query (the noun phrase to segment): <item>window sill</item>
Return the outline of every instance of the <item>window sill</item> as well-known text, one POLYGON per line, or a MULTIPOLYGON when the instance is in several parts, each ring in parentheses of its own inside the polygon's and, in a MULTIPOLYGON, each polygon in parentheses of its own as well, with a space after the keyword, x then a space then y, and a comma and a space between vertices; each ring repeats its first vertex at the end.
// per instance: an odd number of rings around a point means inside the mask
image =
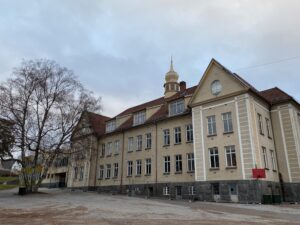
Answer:
POLYGON ((111 154, 107 155, 105 156, 107 157, 111 157, 113 155, 111 154))
POLYGON ((98 178, 98 180, 103 180, 103 178, 98 178))
POLYGON ((140 175, 135 175, 135 177, 141 177, 141 173, 140 175))
POLYGON ((277 170, 273 170, 273 172, 277 172, 277 170))
POLYGON ((192 141, 186 141, 187 144, 192 143, 194 142, 192 141))
POLYGON ((263 135, 265 134, 260 132, 260 135, 265 136, 263 135))
POLYGON ((149 148, 145 148, 145 150, 151 150, 151 147, 147 147, 149 148))
POLYGON ((169 145, 163 145, 163 147, 170 147, 170 143, 169 145))
POLYGON ((230 132, 224 132, 223 135, 227 135, 235 133, 232 131, 228 131, 230 132))
POLYGON ((264 168, 265 170, 269 170, 269 168, 264 168))
POLYGON ((181 141, 180 143, 174 143, 174 145, 181 145, 181 141))
POLYGON ((127 175, 127 178, 131 178, 133 176, 131 175, 127 175))
POLYGON ((105 178, 105 180, 109 180, 111 178, 105 178))
POLYGON ((272 140, 272 137, 268 136, 268 139, 272 140))
POLYGON ((179 172, 175 172, 175 175, 180 174, 182 174, 182 171, 177 171, 179 172))
POLYGON ((212 135, 207 135, 208 139, 210 137, 214 137, 218 135, 216 134, 210 134, 212 135))
POLYGON ((163 175, 170 175, 170 173, 163 173, 163 175))
POLYGON ((142 149, 137 149, 136 152, 142 151, 142 149))
POLYGON ((211 168, 208 170, 212 171, 215 171, 220 170, 219 166, 218 168, 211 168))
POLYGON ((151 176, 151 174, 145 174, 145 176, 151 176))
POLYGON ((114 179, 114 180, 118 178, 119 177, 115 176, 111 178, 114 179))
POLYGON ((233 169, 237 169, 237 166, 228 166, 224 169, 228 170, 233 169))
POLYGON ((187 171, 188 174, 194 174, 196 172, 194 171, 187 171))
POLYGON ((118 156, 119 154, 120 153, 115 153, 114 156, 118 156))
POLYGON ((132 153, 134 151, 132 150, 128 151, 126 152, 128 153, 132 153))

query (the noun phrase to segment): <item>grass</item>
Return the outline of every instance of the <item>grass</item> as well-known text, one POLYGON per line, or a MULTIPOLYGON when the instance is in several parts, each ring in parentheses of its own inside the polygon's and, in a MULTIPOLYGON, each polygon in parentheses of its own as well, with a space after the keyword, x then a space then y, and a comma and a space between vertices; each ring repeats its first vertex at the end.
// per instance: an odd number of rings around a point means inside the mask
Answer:
POLYGON ((2 182, 11 181, 18 180, 18 177, 1 177, 0 175, 0 182, 1 182, 4 181, 2 182))
POLYGON ((13 189, 14 188, 18 186, 16 185, 4 185, 0 184, 0 191, 3 190, 13 189))

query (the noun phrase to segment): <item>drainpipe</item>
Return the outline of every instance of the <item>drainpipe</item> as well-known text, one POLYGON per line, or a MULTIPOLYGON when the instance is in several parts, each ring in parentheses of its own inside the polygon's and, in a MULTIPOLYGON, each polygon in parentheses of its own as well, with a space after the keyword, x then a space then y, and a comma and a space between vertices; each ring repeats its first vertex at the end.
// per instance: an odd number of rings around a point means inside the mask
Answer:
POLYGON ((120 166, 121 171, 119 172, 121 172, 120 187, 120 192, 122 195, 122 191, 123 187, 122 189, 123 181, 123 168, 124 154, 125 144, 124 139, 125 139, 124 135, 125 137, 124 131, 122 131, 122 151, 121 155, 122 153, 121 160, 121 168, 120 166))

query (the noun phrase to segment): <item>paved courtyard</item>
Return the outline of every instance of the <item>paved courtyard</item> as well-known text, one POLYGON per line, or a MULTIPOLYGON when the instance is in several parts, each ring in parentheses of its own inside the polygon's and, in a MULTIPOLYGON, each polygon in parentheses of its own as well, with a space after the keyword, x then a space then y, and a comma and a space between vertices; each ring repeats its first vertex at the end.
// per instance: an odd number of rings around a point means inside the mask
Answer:
POLYGON ((170 224, 174 225, 181 224, 187 225, 194 224, 286 224, 300 224, 300 205, 285 205, 277 206, 255 205, 227 204, 198 202, 190 203, 186 201, 173 201, 169 200, 149 199, 114 195, 107 195, 90 192, 75 191, 52 189, 39 189, 42 193, 24 196, 19 196, 15 194, 17 189, 6 191, 0 191, 0 225, 23 224, 83 224, 121 224, 136 225, 136 224, 149 225, 160 224, 158 225, 170 224))

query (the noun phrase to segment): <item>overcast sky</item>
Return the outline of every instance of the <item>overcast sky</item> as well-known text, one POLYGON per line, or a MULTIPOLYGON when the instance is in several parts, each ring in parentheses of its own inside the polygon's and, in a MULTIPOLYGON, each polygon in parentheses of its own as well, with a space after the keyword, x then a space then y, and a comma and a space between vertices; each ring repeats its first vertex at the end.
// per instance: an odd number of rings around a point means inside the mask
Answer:
POLYGON ((214 58, 229 69, 237 73, 260 90, 278 86, 300 101, 300 1, 296 0, 151 0, 76 0, 18 0, 0 0, 0 81, 6 80, 10 75, 13 67, 19 66, 22 59, 50 58, 73 70, 85 87, 102 97, 103 115, 114 116, 126 108, 163 95, 164 74, 168 71, 171 54, 174 59, 174 66, 181 80, 185 80, 189 87, 197 84, 210 60, 214 58), (269 65, 256 67, 263 64, 269 65))

